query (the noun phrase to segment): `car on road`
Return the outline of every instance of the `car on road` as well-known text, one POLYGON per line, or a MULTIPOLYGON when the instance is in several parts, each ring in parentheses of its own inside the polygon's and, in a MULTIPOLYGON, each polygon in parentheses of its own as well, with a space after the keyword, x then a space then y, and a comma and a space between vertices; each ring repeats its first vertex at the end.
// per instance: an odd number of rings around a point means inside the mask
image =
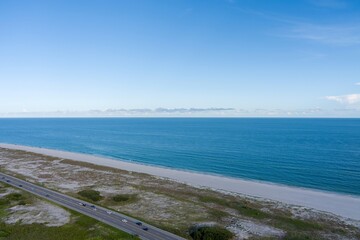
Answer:
POLYGON ((23 185, 21 184, 19 184, 19 187, 23 187, 23 185))
POLYGON ((46 197, 49 197, 49 194, 46 194, 46 197))
POLYGON ((137 225, 141 226, 143 224, 140 222, 136 222, 137 225))
POLYGON ((109 215, 113 213, 110 211, 106 211, 109 215))
POLYGON ((148 227, 143 227, 142 229, 146 231, 148 231, 148 227))
POLYGON ((122 222, 127 223, 128 221, 126 219, 122 219, 122 222))
POLYGON ((6 182, 10 182, 10 180, 6 180, 6 182))
POLYGON ((79 205, 84 206, 86 206, 86 204, 81 202, 79 202, 79 205))

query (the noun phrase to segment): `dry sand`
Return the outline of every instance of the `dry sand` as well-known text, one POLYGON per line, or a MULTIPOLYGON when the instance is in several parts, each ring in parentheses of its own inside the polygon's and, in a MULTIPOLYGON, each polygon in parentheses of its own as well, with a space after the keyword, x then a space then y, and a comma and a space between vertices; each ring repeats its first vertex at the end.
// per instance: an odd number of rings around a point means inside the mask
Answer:
POLYGON ((145 173, 174 180, 195 186, 212 188, 212 189, 230 192, 255 197, 283 202, 284 203, 302 206, 326 212, 328 212, 350 219, 360 220, 360 197, 313 190, 274 184, 254 181, 250 181, 206 174, 176 170, 133 163, 89 155, 48 149, 9 144, 0 144, 0 147, 17 150, 22 150, 50 156, 78 161, 86 162, 99 165, 111 167, 134 172, 145 173))

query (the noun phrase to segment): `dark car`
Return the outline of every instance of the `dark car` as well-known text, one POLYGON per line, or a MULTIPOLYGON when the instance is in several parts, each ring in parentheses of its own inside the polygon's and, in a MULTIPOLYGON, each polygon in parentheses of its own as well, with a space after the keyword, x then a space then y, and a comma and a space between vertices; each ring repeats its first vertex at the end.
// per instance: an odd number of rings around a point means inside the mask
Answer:
POLYGON ((141 226, 143 224, 140 222, 136 222, 137 225, 141 226))
POLYGON ((143 227, 142 229, 146 231, 148 231, 148 227, 143 227))
POLYGON ((23 187, 24 186, 20 184, 19 187, 23 187))
POLYGON ((10 182, 10 180, 6 180, 6 182, 10 182))

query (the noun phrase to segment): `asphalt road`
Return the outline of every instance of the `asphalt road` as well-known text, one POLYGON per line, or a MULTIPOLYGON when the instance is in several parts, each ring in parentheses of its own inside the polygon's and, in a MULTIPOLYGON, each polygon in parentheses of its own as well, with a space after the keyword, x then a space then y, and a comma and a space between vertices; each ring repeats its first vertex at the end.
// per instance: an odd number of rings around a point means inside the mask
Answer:
POLYGON ((0 173, 0 181, 21 189, 46 199, 73 210, 98 220, 130 234, 136 235, 142 239, 147 240, 183 240, 185 239, 175 235, 135 219, 111 210, 71 197, 28 182, 2 173, 0 173))

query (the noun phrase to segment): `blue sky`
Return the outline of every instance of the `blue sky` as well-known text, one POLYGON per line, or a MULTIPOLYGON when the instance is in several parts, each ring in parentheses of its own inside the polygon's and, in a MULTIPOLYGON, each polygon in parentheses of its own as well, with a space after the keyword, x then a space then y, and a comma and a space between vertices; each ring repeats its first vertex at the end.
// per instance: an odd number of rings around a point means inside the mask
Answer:
POLYGON ((115 115, 164 115, 168 115, 249 116, 329 116, 360 117, 360 0, 305 0, 301 1, 263 0, 185 0, 57 1, 23 1, 1 0, 0 8, 0 116, 12 116, 24 114, 40 114, 79 115, 106 114, 111 112, 115 115))

